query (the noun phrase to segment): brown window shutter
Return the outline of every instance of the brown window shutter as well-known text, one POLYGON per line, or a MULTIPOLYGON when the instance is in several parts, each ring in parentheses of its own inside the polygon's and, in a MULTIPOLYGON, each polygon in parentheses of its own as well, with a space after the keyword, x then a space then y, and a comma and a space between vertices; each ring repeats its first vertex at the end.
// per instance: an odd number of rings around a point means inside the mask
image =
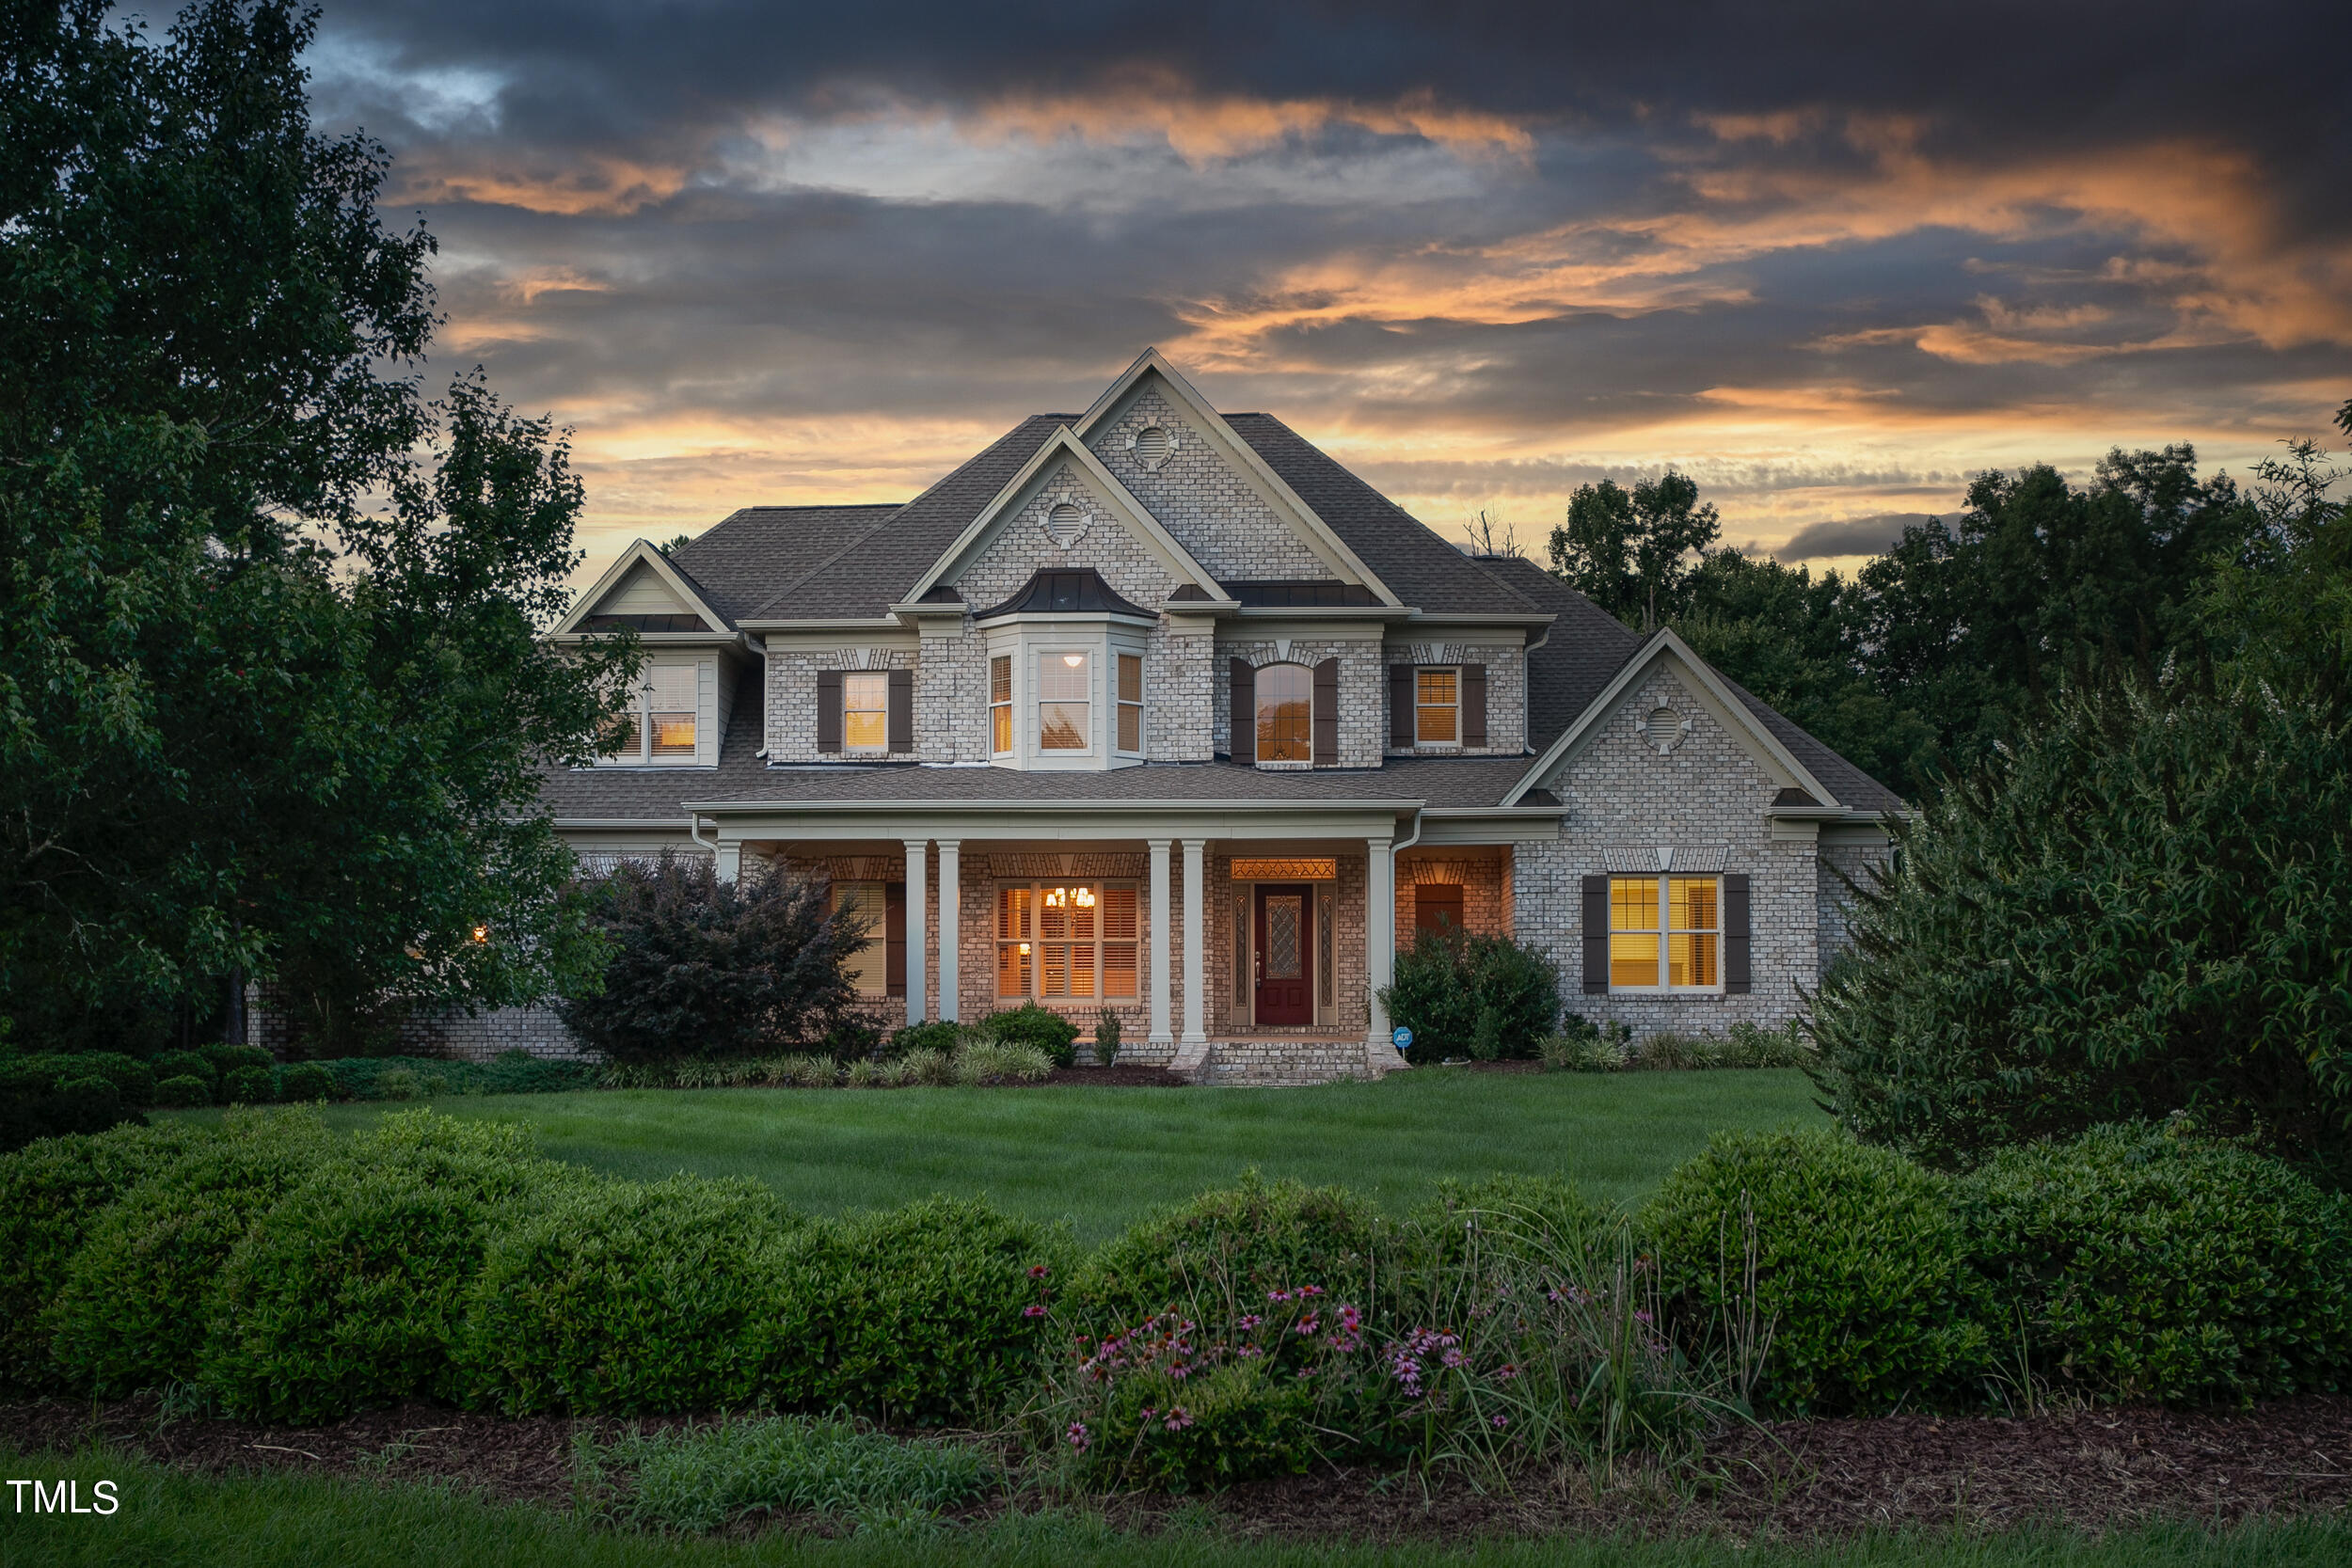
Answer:
POLYGON ((913 705, 913 670, 893 668, 887 673, 887 748, 892 752, 911 752, 914 748, 913 705))
POLYGON ((1318 662, 1313 671, 1311 732, 1313 766, 1335 767, 1339 761, 1339 659, 1333 657, 1318 662))
POLYGON ((1254 667, 1244 659, 1235 657, 1230 660, 1231 705, 1231 755, 1233 762, 1255 764, 1255 722, 1254 667))
POLYGON ((906 882, 885 882, 883 929, 873 935, 885 943, 885 991, 888 996, 903 997, 906 992, 907 968, 907 932, 906 882))
POLYGON ((817 697, 817 748, 819 752, 840 752, 843 745, 842 672, 837 671, 818 671, 818 675, 817 697))
POLYGON ((1487 734, 1486 667, 1482 664, 1464 665, 1461 670, 1461 725, 1462 744, 1467 748, 1484 748, 1488 744, 1487 734))
POLYGON ((1609 989, 1609 944, 1610 877, 1606 874, 1588 874, 1581 878, 1582 993, 1605 995, 1609 989))
POLYGON ((1415 743, 1415 667, 1408 665, 1390 665, 1389 670, 1389 705, 1390 708, 1389 747, 1392 750, 1410 751, 1415 743))
POLYGON ((1724 990, 1729 994, 1751 992, 1751 885, 1748 874, 1726 874, 1723 879, 1724 952, 1724 990))

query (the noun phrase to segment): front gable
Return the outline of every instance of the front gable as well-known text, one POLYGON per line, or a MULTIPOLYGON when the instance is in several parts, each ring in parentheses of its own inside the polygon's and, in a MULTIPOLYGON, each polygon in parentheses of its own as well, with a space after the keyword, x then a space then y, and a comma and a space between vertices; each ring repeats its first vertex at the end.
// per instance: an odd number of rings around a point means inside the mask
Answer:
POLYGON ((660 551, 644 540, 635 541, 590 590, 580 595, 554 629, 555 636, 628 629, 644 633, 724 636, 728 624, 660 551))

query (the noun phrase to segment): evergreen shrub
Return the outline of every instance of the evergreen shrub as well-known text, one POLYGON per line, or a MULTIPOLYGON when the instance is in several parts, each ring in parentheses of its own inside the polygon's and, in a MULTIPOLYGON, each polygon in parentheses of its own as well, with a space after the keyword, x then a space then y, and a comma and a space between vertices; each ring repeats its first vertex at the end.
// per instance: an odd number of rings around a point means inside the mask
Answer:
POLYGON ((1772 1407, 1798 1414, 1869 1413, 1942 1397, 1967 1386, 1987 1370, 1986 1302, 1946 1179, 1888 1150, 1862 1146, 1836 1132, 1718 1133, 1701 1155, 1674 1169, 1643 1217, 1656 1244, 1662 1283, 1690 1335, 1712 1332, 1707 1325, 1750 1317, 1772 1332, 1757 1391, 1772 1407), (1744 1281, 1751 1245, 1755 1274, 1752 1297, 1744 1281))
POLYGON ((55 1361, 60 1376, 72 1387, 108 1397, 195 1380, 216 1281, 234 1249, 255 1224, 325 1159, 328 1147, 326 1132, 314 1114, 295 1111, 231 1111, 219 1128, 128 1189, 90 1225, 50 1309, 55 1361))
POLYGON ((1391 982, 1379 995, 1392 1021, 1414 1031, 1408 1059, 1420 1064, 1464 1056, 1476 1060, 1534 1058, 1540 1053, 1542 1040, 1554 1030, 1561 1011, 1557 968, 1539 951, 1505 937, 1473 936, 1453 928, 1419 931, 1412 947, 1396 955, 1391 982))
POLYGON ((1310 1188, 1291 1179, 1268 1183, 1252 1169, 1232 1188, 1206 1193, 1145 1218, 1089 1257, 1072 1287, 1076 1308, 1096 1333, 1127 1327, 1172 1306, 1193 1305, 1199 1318, 1211 1307, 1262 1298, 1265 1291, 1312 1283, 1341 1300, 1363 1301, 1369 1294, 1376 1259, 1387 1241, 1388 1227, 1374 1208, 1342 1187, 1310 1188))
POLYGON ((335 1075, 322 1064, 315 1062, 298 1062, 283 1068, 278 1085, 280 1098, 287 1102, 294 1103, 330 1101, 342 1098, 335 1075))
POLYGON ((1076 1023, 1031 1001, 1017 1008, 997 1011, 981 1023, 980 1031, 1002 1045, 1026 1045, 1043 1053, 1053 1067, 1069 1068, 1075 1065, 1075 1043, 1079 1031, 1076 1023))
POLYGON ((171 1078, 184 1076, 197 1077, 210 1087, 218 1081, 219 1071, 201 1052, 191 1050, 170 1050, 158 1053, 149 1059, 149 1065, 159 1082, 171 1078))
POLYGON ((930 1050, 951 1055, 964 1037, 964 1025, 951 1021, 937 1021, 908 1025, 898 1030, 890 1036, 886 1049, 888 1057, 901 1058, 917 1050, 930 1050))
POLYGON ((1996 1297, 1995 1332, 2015 1338, 2033 1373, 2052 1385, 2106 1397, 2170 1402, 2233 1401, 2341 1389, 2352 1376, 2352 1197, 2322 1192, 2301 1172, 2251 1149, 2142 1124, 2097 1128, 2068 1143, 2026 1146, 1996 1154, 1957 1188, 1971 1253, 1996 1297))
POLYGON ((205 1106, 213 1103, 214 1092, 209 1081, 193 1075, 181 1075, 165 1079, 157 1085, 154 1102, 160 1108, 186 1108, 205 1106))
POLYGON ((272 1068, 260 1066, 238 1066, 223 1073, 219 1094, 229 1104, 262 1105, 275 1103, 278 1097, 278 1075, 272 1068))

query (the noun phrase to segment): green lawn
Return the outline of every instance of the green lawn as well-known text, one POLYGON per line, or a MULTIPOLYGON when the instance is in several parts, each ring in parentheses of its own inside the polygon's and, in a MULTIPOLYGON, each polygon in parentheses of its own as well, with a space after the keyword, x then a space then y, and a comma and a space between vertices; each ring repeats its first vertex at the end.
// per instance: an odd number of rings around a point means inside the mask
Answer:
POLYGON ((2213 1533, 2178 1526, 2090 1538, 2070 1533, 1872 1535, 1825 1547, 1703 1539, 1642 1543, 1583 1539, 1466 1544, 1460 1547, 1252 1544, 1215 1533, 1203 1519, 1146 1537, 1120 1534, 1080 1512, 1018 1518, 959 1531, 915 1526, 824 1543, 773 1533, 753 1540, 675 1539, 601 1531, 548 1509, 486 1505, 453 1490, 258 1473, 207 1480, 106 1454, 23 1454, 0 1449, 8 1476, 75 1481, 87 1507, 96 1480, 112 1479, 120 1506, 112 1515, 38 1514, 0 1505, 0 1568, 37 1563, 62 1568, 132 1563, 215 1568, 438 1568, 490 1563, 518 1568, 751 1568, 755 1565, 939 1564, 941 1568, 1027 1568, 1039 1564, 1113 1564, 1141 1568, 1413 1568, 1429 1562, 1499 1568, 2319 1568, 2352 1557, 2352 1528, 2340 1518, 2255 1524, 2213 1533))
MULTIPOLYGON (((1267 1177, 1347 1185, 1397 1212, 1422 1199, 1438 1179, 1496 1173, 1563 1174, 1600 1199, 1638 1200, 1719 1129, 1764 1129, 1820 1120, 1807 1081, 1796 1069, 1613 1074, 1479 1074, 1427 1068, 1374 1083, 1290 1090, 1107 1088, 637 1091, 450 1099, 432 1102, 444 1112, 530 1123, 546 1153, 625 1177, 743 1174, 763 1181, 793 1204, 822 1212, 886 1206, 938 1192, 981 1196, 1039 1220, 1070 1220, 1082 1240, 1101 1240, 1155 1205, 1223 1183, 1253 1165, 1267 1177)), ((394 1108, 373 1103, 330 1107, 330 1122, 358 1127, 394 1108)))

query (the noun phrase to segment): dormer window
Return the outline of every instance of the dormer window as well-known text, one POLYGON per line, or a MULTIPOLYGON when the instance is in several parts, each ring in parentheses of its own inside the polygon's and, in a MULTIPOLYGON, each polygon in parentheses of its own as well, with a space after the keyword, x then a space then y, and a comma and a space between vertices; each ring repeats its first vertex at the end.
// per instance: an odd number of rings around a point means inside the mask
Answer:
POLYGON ((628 708, 614 720, 607 735, 612 748, 601 759, 608 765, 694 764, 698 754, 699 664, 664 663, 646 667, 628 708))
POLYGON ((1040 654, 1038 696, 1039 745, 1041 752, 1083 752, 1090 749, 1091 677, 1089 654, 1084 650, 1054 650, 1040 654))

